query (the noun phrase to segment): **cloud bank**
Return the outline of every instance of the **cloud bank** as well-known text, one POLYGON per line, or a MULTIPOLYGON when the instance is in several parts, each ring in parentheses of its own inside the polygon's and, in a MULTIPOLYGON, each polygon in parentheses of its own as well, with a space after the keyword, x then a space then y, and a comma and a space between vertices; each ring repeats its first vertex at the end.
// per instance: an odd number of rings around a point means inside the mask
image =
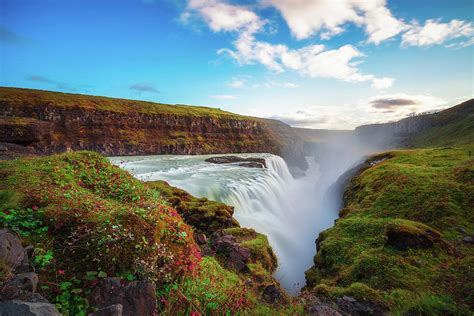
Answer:
POLYGON ((397 121, 404 118, 409 114, 414 112, 419 113, 428 111, 441 109, 446 103, 444 100, 430 95, 413 95, 398 93, 399 94, 382 95, 378 95, 369 99, 358 101, 351 104, 347 104, 335 106, 313 106, 277 114, 266 117, 280 120, 294 127, 298 127, 322 129, 334 129, 334 127, 342 127, 345 129, 351 129, 361 125, 377 122, 397 121))
MULTIPOLYGON (((390 87, 395 80, 391 78, 378 78, 371 74, 363 74, 357 67, 364 54, 352 45, 345 45, 337 49, 328 50, 324 45, 310 45, 297 49, 292 49, 283 44, 273 44, 258 40, 255 36, 263 30, 268 21, 262 19, 251 10, 243 6, 229 4, 219 0, 190 0, 186 10, 183 14, 186 18, 191 14, 198 14, 207 24, 213 32, 236 32, 238 36, 233 49, 225 48, 218 50, 218 54, 227 54, 237 61, 240 65, 251 64, 260 64, 273 71, 279 73, 289 70, 295 71, 304 76, 315 78, 330 78, 350 82, 372 82, 372 88, 381 89, 390 87)), ((293 7, 284 1, 267 2, 284 10, 293 7)), ((378 41, 377 27, 371 24, 370 28, 373 32, 373 41, 378 41)), ((301 1, 299 8, 304 11, 309 2, 301 1)), ((306 32, 307 37, 313 32, 306 32)), ((296 34, 302 34, 299 30, 296 34)), ((235 82, 237 86, 241 83, 235 82)))

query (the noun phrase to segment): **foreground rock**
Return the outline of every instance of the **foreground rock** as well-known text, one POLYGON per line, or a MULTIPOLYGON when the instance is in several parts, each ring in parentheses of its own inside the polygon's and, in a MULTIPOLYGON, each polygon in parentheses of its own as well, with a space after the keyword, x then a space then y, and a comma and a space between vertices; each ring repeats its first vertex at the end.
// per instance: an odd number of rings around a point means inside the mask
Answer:
POLYGON ((266 162, 265 159, 261 158, 246 158, 234 156, 221 156, 219 157, 212 157, 205 160, 207 162, 218 164, 240 163, 242 163, 238 165, 244 167, 259 168, 267 168, 266 162))
POLYGON ((123 305, 119 304, 114 304, 116 305, 111 305, 100 309, 93 313, 89 314, 89 316, 122 316, 123 314, 123 305))
POLYGON ((54 305, 47 303, 35 303, 27 302, 16 300, 11 300, 13 301, 0 302, 0 315, 3 316, 61 316, 54 305))
POLYGON ((21 265, 25 257, 25 250, 22 245, 20 239, 16 235, 9 231, 5 229, 0 229, 0 260, 3 264, 7 270, 12 271, 21 265))
POLYGON ((386 306, 377 304, 372 302, 358 300, 353 297, 344 295, 344 296, 340 298, 318 297, 310 297, 305 309, 305 310, 308 315, 319 316, 347 316, 354 315, 358 316, 381 315, 390 315, 386 306))
POLYGON ((122 314, 116 314, 119 315, 129 316, 138 315, 157 315, 156 294, 156 289, 155 284, 149 281, 136 281, 130 282, 122 280, 119 278, 107 278, 100 281, 89 296, 89 302, 91 306, 95 307, 104 312, 104 314, 100 313, 96 315, 117 315, 115 314, 105 314, 106 311, 118 313, 119 308, 118 306, 112 307, 114 305, 122 305, 122 314))
POLYGON ((232 268, 239 272, 248 270, 247 263, 250 257, 250 250, 242 247, 236 242, 236 238, 231 235, 225 235, 221 236, 214 236, 211 247, 216 253, 222 255, 225 259, 225 263, 226 267, 232 268))
POLYGON ((32 251, 32 247, 27 247, 26 249, 22 246, 21 241, 16 234, 6 229, 0 231, 0 261, 3 271, 0 287, 0 316, 27 316, 31 315, 46 316, 55 316, 60 314, 54 305, 50 304, 46 299, 36 292, 38 284, 38 275, 33 271, 29 261, 29 255, 32 251))

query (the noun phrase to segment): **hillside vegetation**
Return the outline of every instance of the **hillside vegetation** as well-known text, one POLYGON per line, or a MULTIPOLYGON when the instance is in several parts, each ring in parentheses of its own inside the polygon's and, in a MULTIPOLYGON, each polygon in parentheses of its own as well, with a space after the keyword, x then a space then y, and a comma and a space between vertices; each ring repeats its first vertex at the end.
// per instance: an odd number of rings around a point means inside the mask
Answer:
POLYGON ((309 289, 319 296, 331 300, 348 294, 370 305, 376 314, 389 309, 393 314, 428 315, 469 315, 474 307, 474 251, 471 237, 474 233, 474 159, 470 152, 474 146, 465 147, 404 150, 387 152, 369 159, 359 173, 351 180, 344 194, 345 205, 335 226, 321 233, 317 240, 318 252, 314 259, 315 266, 306 272, 309 289))
POLYGON ((50 104, 57 107, 68 108, 80 108, 92 110, 99 110, 124 113, 131 113, 135 112, 147 114, 170 114, 184 116, 209 117, 224 117, 254 119, 240 115, 214 108, 201 106, 174 105, 143 101, 77 94, 57 92, 41 90, 25 89, 0 87, 0 103, 4 102, 16 107, 33 106, 41 104, 50 104))
POLYGON ((406 143, 412 147, 432 147, 473 144, 474 140, 474 101, 471 100, 454 107, 435 114, 431 116, 432 123, 432 127, 426 130, 411 136, 406 143))
MULTIPOLYGON (((173 188, 163 184, 146 184, 134 178, 128 173, 113 165, 104 156, 86 151, 44 157, 26 158, 0 162, 0 227, 6 228, 20 236, 24 246, 30 245, 34 247, 32 263, 39 276, 39 293, 56 305, 60 312, 66 315, 84 315, 95 309, 90 304, 90 296, 98 282, 106 278, 117 277, 124 282, 143 280, 153 283, 156 288, 156 300, 158 311, 170 315, 195 313, 208 314, 247 313, 251 314, 288 313, 299 306, 285 303, 267 304, 262 297, 262 291, 270 284, 278 284, 270 275, 277 263, 265 237, 253 231, 239 228, 237 222, 230 217, 231 231, 222 233, 239 236, 236 241, 251 254, 247 269, 239 271, 225 265, 226 261, 225 254, 214 255, 207 243, 199 247, 194 240, 194 228, 185 223, 176 209, 170 206, 173 196, 170 192, 173 188)), ((179 192, 182 199, 187 201, 185 213, 194 210, 194 202, 211 205, 217 209, 229 210, 227 206, 210 201, 203 201, 179 192)), ((13 272, 3 260, 0 264, 0 282, 9 280, 13 272)), ((203 229, 210 234, 211 226, 217 233, 222 228, 212 221, 203 229)))

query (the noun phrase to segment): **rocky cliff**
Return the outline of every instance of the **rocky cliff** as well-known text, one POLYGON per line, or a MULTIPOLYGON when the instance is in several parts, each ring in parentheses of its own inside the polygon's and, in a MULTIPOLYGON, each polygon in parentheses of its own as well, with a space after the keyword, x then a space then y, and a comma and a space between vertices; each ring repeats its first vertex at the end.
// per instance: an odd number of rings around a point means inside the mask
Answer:
MULTIPOLYGON (((456 124, 457 128, 453 126, 454 131, 466 127, 471 129, 468 134, 465 130, 464 135, 472 134, 472 123, 474 120, 474 99, 472 99, 438 113, 419 115, 406 118, 396 122, 377 124, 364 125, 356 128, 355 133, 360 142, 378 147, 392 148, 404 145, 414 145, 418 146, 423 145, 417 138, 425 136, 430 139, 430 134, 435 133, 436 129, 445 128, 449 129, 450 125, 456 124)), ((451 135, 450 131, 446 130, 439 134, 447 139, 460 139, 455 135, 451 135)), ((438 145, 432 142, 426 145, 438 145)))
POLYGON ((302 149, 302 141, 292 128, 282 122, 238 115, 212 108, 165 104, 35 90, 1 87, 0 92, 0 142, 17 144, 28 147, 36 153, 48 154, 74 150, 93 150, 106 155, 186 154, 230 153, 245 152, 266 152, 282 155, 290 165, 297 166, 304 169, 306 165, 301 153, 302 149))

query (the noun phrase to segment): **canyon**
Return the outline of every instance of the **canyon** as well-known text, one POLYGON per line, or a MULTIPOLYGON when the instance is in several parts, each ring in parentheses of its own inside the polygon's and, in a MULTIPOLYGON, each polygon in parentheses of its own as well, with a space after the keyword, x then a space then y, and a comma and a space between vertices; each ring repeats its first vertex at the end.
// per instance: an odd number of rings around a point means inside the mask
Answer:
MULTIPOLYGON (((190 313, 198 307, 205 315, 233 310, 253 314, 319 314, 324 311, 333 315, 366 314, 465 314, 472 306, 469 294, 474 282, 463 282, 472 263, 472 141, 474 137, 474 101, 470 100, 441 112, 410 117, 398 122, 362 126, 353 131, 296 129, 278 121, 243 116, 211 108, 164 104, 24 89, 0 88, 0 158, 0 197, 2 226, 20 235, 23 244, 33 244, 32 264, 39 275, 40 284, 53 284, 52 288, 37 290, 65 313, 85 312, 125 303, 106 296, 107 286, 120 283, 124 293, 141 286, 148 289, 146 303, 158 301, 149 309, 171 314, 175 312, 190 313), (68 280, 75 280, 77 288, 69 289, 68 280), (68 295, 77 303, 61 300, 68 295), (295 296, 289 297, 281 287, 295 296)), ((123 306, 126 315, 135 306, 123 306)), ((18 273, 16 266, 6 272, 18 273)))

